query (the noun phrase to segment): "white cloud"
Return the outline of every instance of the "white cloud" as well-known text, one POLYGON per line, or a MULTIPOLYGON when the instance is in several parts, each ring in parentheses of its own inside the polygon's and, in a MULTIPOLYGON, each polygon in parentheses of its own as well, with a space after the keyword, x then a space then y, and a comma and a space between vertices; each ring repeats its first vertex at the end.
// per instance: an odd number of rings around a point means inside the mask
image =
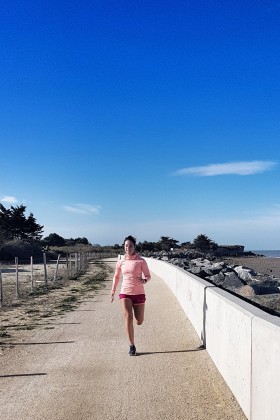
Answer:
POLYGON ((211 164, 204 166, 190 167, 177 170, 174 174, 178 176, 183 175, 209 176, 226 175, 251 175, 264 172, 270 170, 277 165, 277 162, 271 161, 246 161, 242 162, 234 162, 218 164, 211 164))
POLYGON ((18 199, 17 201, 16 197, 10 196, 4 196, 0 201, 3 202, 10 204, 14 204, 17 203, 18 199))
POLYGON ((93 214, 98 215, 100 212, 101 207, 97 205, 98 206, 94 206, 86 204, 76 204, 78 205, 71 206, 65 205, 64 208, 67 212, 81 214, 93 214))

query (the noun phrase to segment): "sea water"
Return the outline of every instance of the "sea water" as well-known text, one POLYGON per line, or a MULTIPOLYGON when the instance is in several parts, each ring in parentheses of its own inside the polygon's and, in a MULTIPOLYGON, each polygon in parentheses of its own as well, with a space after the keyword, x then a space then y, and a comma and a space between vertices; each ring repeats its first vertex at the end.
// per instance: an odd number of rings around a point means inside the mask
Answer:
POLYGON ((255 254, 263 255, 267 257, 274 258, 280 258, 280 250, 254 250, 250 251, 253 252, 255 254))

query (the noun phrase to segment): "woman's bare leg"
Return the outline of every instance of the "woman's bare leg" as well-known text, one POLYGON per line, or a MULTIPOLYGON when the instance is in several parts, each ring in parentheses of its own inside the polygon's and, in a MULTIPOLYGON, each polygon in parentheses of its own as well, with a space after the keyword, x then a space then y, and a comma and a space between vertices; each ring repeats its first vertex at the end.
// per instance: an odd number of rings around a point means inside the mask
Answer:
POLYGON ((124 299, 120 299, 120 301, 122 310, 125 320, 125 328, 129 339, 130 345, 134 345, 134 336, 133 317, 133 307, 132 300, 130 299, 124 299))
POLYGON ((142 324, 144 320, 144 315, 145 305, 144 303, 142 304, 134 304, 133 307, 134 312, 134 316, 136 320, 137 325, 141 325, 142 324))

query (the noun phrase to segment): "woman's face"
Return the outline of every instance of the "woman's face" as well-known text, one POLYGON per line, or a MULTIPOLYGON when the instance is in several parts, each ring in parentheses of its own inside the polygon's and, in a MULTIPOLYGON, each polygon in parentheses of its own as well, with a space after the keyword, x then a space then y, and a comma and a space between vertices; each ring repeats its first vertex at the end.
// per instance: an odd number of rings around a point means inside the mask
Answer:
POLYGON ((128 240, 126 240, 124 246, 125 253, 128 255, 133 255, 135 252, 135 247, 132 241, 128 240))

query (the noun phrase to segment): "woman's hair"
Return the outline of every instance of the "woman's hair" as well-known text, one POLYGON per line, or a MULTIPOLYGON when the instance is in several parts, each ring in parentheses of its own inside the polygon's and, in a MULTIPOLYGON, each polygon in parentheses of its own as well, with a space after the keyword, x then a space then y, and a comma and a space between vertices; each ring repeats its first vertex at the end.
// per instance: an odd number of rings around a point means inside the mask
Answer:
POLYGON ((130 235, 128 236, 124 239, 124 244, 126 240, 127 240, 131 241, 134 245, 135 247, 136 245, 136 237, 135 239, 134 237, 130 235))

